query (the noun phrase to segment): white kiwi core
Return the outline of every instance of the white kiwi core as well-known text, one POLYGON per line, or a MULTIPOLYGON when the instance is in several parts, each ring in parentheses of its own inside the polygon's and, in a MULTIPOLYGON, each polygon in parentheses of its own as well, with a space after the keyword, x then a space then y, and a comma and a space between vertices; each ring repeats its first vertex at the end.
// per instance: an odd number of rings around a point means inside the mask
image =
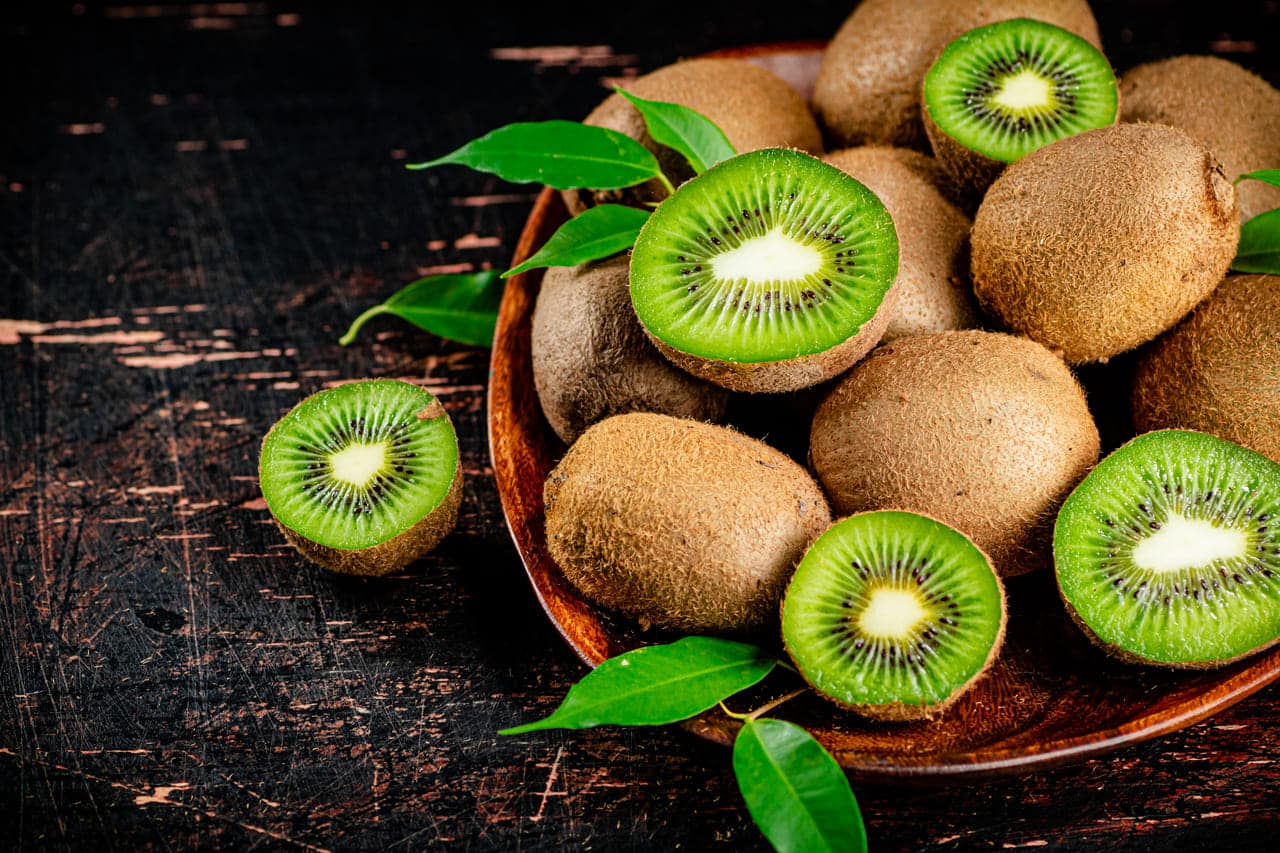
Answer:
POLYGON ((823 260, 823 254, 812 246, 799 242, 788 236, 781 229, 776 227, 762 235, 748 239, 734 248, 713 257, 710 261, 714 275, 721 280, 730 281, 744 280, 750 283, 771 283, 801 280, 819 271, 823 260))
POLYGON ((353 443, 330 457, 329 462, 332 475, 335 479, 357 486, 366 486, 386 464, 386 443, 353 443))
POLYGON ((1000 89, 993 97, 994 102, 1010 110, 1022 110, 1040 107, 1051 107, 1054 101, 1051 82, 1028 69, 1004 78, 1001 82, 1000 89))
POLYGON ((1216 561, 1243 558, 1247 554, 1248 540, 1244 531, 1234 528, 1220 527, 1204 519, 1188 518, 1172 512, 1159 529, 1141 541, 1133 550, 1132 559, 1139 568, 1158 574, 1178 571, 1207 565, 1216 561))
POLYGON ((874 638, 893 639, 908 639, 917 625, 928 616, 915 593, 906 590, 889 588, 880 588, 872 592, 869 601, 859 617, 859 626, 863 632, 874 638))

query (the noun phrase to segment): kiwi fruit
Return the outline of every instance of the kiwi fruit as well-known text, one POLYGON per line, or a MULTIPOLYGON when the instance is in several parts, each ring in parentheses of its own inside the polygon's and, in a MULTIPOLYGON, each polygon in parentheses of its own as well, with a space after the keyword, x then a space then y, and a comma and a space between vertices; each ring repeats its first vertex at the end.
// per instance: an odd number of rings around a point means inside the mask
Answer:
POLYGON ((1103 460, 1072 493, 1063 506, 1055 527, 1054 550, 1058 588, 1071 616, 1097 646, 1126 661, 1186 669, 1204 669, 1226 664, 1274 645, 1280 638, 1280 477, 1280 466, 1260 454, 1213 436, 1192 431, 1164 430, 1140 435, 1103 460))
MULTIPOLYGON (((1202 141, 1222 164, 1228 180, 1250 171, 1280 166, 1280 91, 1258 76, 1223 58, 1208 56, 1180 56, 1136 67, 1123 75, 1120 83, 1123 119, 1169 125, 1181 128, 1202 141)), ((1242 221, 1280 206, 1280 188, 1256 181, 1245 181, 1237 186, 1238 204, 1242 221)))
MULTIPOLYGON (((795 148, 817 154, 823 153, 821 134, 803 96, 777 75, 745 60, 726 58, 699 58, 678 62, 621 84, 628 93, 647 99, 675 103, 694 109, 718 125, 738 153, 773 147, 795 148)), ((612 93, 585 118, 583 123, 619 131, 641 142, 655 154, 664 173, 677 185, 694 175, 683 155, 652 140, 640 112, 620 94, 612 93)), ((668 194, 663 184, 655 179, 637 187, 610 191, 572 190, 561 193, 569 210, 574 215, 593 204, 610 202, 638 205, 659 201, 668 194)))
POLYGON ((1098 458, 1100 438, 1079 383, 1061 360, 1034 341, 994 332, 967 330, 906 337, 882 345, 838 382, 814 414, 810 438, 810 462, 838 514, 893 508, 926 514, 962 531, 992 558, 996 570, 1005 577, 1027 573, 1051 565, 1051 526, 1058 507, 1098 458))
POLYGON ((783 392, 815 385, 845 370, 875 345, 893 314, 899 247, 890 215, 872 191, 839 170, 805 153, 784 149, 765 149, 732 157, 684 184, 654 211, 640 231, 631 255, 630 280, 632 303, 644 329, 665 356, 694 375, 739 392, 783 392))
POLYGON ((832 148, 865 144, 884 144, 928 150, 928 145, 920 114, 920 91, 925 73, 946 45, 958 36, 979 26, 1013 18, 1031 18, 1059 26, 1100 47, 1097 24, 1086 0, 913 0, 862 0, 837 32, 823 56, 813 96, 813 106, 832 148))
POLYGON ((540 405, 551 427, 566 444, 571 444, 589 425, 612 415, 635 411, 651 411, 703 421, 722 421, 729 396, 726 390, 694 378, 663 357, 646 337, 631 307, 629 288, 629 259, 622 255, 604 261, 573 267, 552 267, 544 274, 532 317, 531 342, 532 373, 540 405))
POLYGON ((862 715, 878 720, 903 721, 937 717, 984 674, 997 658, 1004 639, 1007 611, 1004 589, 987 556, 965 535, 927 516, 898 511, 877 511, 853 515, 835 523, 805 552, 787 588, 782 605, 782 633, 785 647, 800 673, 819 694, 862 715))
POLYGON ((286 538, 305 558, 335 572, 358 575, 384 575, 404 567, 429 552, 455 527, 461 498, 462 475, 457 438, 447 412, 429 391, 404 381, 377 379, 349 383, 315 393, 298 404, 272 427, 263 440, 259 465, 260 485, 267 507, 286 538))
POLYGON ((1177 323, 1222 280, 1234 256, 1239 235, 1234 188, 1205 146, 1181 130, 1157 125, 1121 124, 1064 138, 1014 162, 988 190, 975 217, 970 243, 973 283, 979 302, 1010 328, 1062 353, 1069 363, 1102 361, 1146 342, 1177 323))
POLYGON ((1140 356, 1133 385, 1132 406, 1135 425, 1142 431, 1179 427, 1209 433, 1245 446, 1280 463, 1280 275, 1237 275, 1227 277, 1187 319, 1151 344, 1140 356))
POLYGON ((899 243, 899 267, 896 285, 898 304, 881 338, 885 342, 906 335, 967 328, 977 325, 979 318, 970 292, 968 243, 971 221, 927 178, 929 158, 911 150, 868 145, 829 153, 824 160, 867 186, 878 197, 892 216, 899 243))
POLYGON ((950 42, 923 78, 922 114, 928 138, 937 160, 976 198, 980 196, 1008 164, 1049 143, 1080 132, 1114 124, 1119 113, 1117 82, 1109 63, 1097 48, 1067 30, 1036 20, 1017 18, 973 29, 950 42))
POLYGON ((587 599, 649 625, 689 632, 745 634, 776 626, 779 602, 789 576, 806 548, 831 522, 827 503, 819 487, 802 467, 770 446, 723 427, 651 413, 631 413, 608 418, 588 428, 551 473, 544 486, 546 538, 550 555, 568 579, 587 599))

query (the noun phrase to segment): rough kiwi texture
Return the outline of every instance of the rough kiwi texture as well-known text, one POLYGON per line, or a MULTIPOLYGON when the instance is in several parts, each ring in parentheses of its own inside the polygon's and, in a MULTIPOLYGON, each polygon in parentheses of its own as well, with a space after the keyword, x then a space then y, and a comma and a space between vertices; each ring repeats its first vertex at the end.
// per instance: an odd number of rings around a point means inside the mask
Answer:
POLYGON ((1242 275, 1227 277, 1204 303, 1176 328, 1157 340, 1143 353, 1135 377, 1132 398, 1134 421, 1140 431, 1180 427, 1209 433, 1233 441, 1280 462, 1280 276, 1242 275))
POLYGON ((878 348, 840 381, 816 411, 811 430, 810 462, 839 514, 892 507, 927 514, 966 533, 992 560, 1002 577, 1026 573, 1050 565, 1050 531, 1059 505, 1099 457, 1099 436, 1080 385, 1060 359, 1033 341, 998 333, 970 330, 901 338, 878 348))
POLYGON ((1072 617, 1095 644, 1126 661, 1190 670, 1221 666, 1276 644, 1280 635, 1280 466, 1258 454, 1222 439, 1193 431, 1165 430, 1140 435, 1103 460, 1067 499, 1056 523, 1054 549, 1058 587, 1072 617))
POLYGON ((1176 324, 1222 280, 1234 256, 1239 235, 1233 186, 1207 148, 1181 130, 1155 125, 1123 124, 1071 136, 1034 152, 1009 167, 988 191, 976 215, 971 240, 973 282, 979 302, 1009 327, 1063 353, 1067 361, 1077 363, 1103 360, 1137 346, 1176 324))
POLYGON ((429 552, 454 528, 461 499, 462 476, 457 439, 449 416, 433 395, 418 386, 395 380, 365 380, 318 392, 302 401, 271 428, 263 441, 258 471, 265 503, 285 536, 304 557, 334 572, 359 575, 383 575, 398 570, 429 552))
POLYGON ((862 715, 878 720, 903 721, 937 717, 968 689, 993 665, 1003 643, 1007 614, 1004 590, 986 555, 965 535, 931 518, 907 512, 883 511, 853 515, 836 523, 817 540, 802 559, 786 591, 782 611, 782 640, 802 676, 823 696, 862 715))
MULTIPOLYGON (((1121 79, 1122 120, 1151 122, 1179 127, 1204 142, 1222 164, 1227 177, 1233 180, 1240 174, 1259 169, 1276 168, 1280 161, 1280 92, 1260 77, 1227 60, 1208 56, 1181 56, 1133 68, 1121 79)), ((1238 202, 1242 221, 1280 206, 1280 189, 1257 181, 1246 181, 1237 186, 1238 202)))
POLYGON ((906 335, 967 328, 977 325, 979 317, 970 292, 968 240, 971 224, 969 218, 950 202, 929 178, 928 158, 912 150, 870 146, 833 152, 824 159, 862 183, 878 196, 892 217, 899 242, 899 261, 897 306, 881 338, 887 341, 906 335))
POLYGON ((920 91, 925 73, 947 44, 966 31, 1001 20, 1023 17, 1045 21, 1075 33, 1100 48, 1097 24, 1086 0, 918 0, 865 0, 859 4, 834 37, 823 58, 813 98, 814 109, 832 147, 877 143, 928 150, 920 113, 920 91))
POLYGON ((648 413, 632 413, 607 419, 587 429, 549 476, 544 489, 547 541, 550 553, 569 581, 589 599, 647 624, 684 631, 741 634, 776 626, 778 606, 787 581, 805 549, 830 523, 829 509, 819 487, 802 467, 770 446, 722 427, 648 413))
POLYGON ((1119 116, 1117 81, 1108 61, 1094 46, 1071 32, 1041 21, 1019 18, 983 26, 959 36, 947 46, 925 75, 922 96, 922 113, 928 138, 937 159, 976 200, 1006 167, 1032 151, 1073 134, 1114 124, 1119 116))
POLYGON ((540 404, 548 421, 561 440, 571 443, 590 425, 609 416, 635 411, 651 411, 703 421, 721 421, 730 395, 724 389, 699 380, 677 368, 651 345, 632 310, 628 284, 629 258, 620 256, 598 263, 549 269, 543 278, 532 318, 531 349, 533 376, 540 404))
POLYGON ((664 355, 689 372, 730 389, 751 392, 783 392, 815 385, 845 370, 876 344, 892 316, 897 295, 898 243, 890 214, 870 190, 843 172, 799 151, 767 149, 735 156, 682 185, 644 224, 631 255, 631 300, 643 327, 664 355))
MULTIPOLYGON (((804 98, 780 77, 743 59, 705 58, 679 62, 622 84, 629 93, 648 99, 677 103, 700 112, 719 126, 738 153, 773 147, 795 148, 819 155, 823 150, 820 132, 804 98)), ((677 185, 694 174, 682 155, 653 141, 638 110, 620 95, 614 92, 586 117, 584 123, 618 131, 633 137, 654 152, 664 173, 677 185)), ((564 191, 561 195, 573 215, 594 203, 618 202, 638 205, 662 199, 668 194, 662 184, 655 180, 635 188, 612 191, 564 191)))

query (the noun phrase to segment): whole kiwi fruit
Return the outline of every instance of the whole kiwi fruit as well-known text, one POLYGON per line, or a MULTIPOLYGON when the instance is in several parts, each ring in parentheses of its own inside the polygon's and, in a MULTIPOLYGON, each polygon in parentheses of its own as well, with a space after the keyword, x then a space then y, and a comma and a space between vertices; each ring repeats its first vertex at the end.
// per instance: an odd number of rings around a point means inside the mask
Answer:
POLYGON ((682 631, 740 634, 777 626, 780 599, 790 575, 806 548, 831 522, 823 492, 804 469, 778 450, 726 428, 652 413, 631 413, 606 419, 587 429, 549 476, 544 488, 547 547, 568 580, 592 601, 648 624, 682 631))
POLYGON ((900 338, 877 348, 838 383, 816 411, 811 430, 810 463, 839 514, 893 508, 926 514, 960 530, 989 555, 1001 577, 1022 574, 1049 565, 1051 528, 1058 506, 1098 458, 1100 439, 1080 385, 1061 359, 1033 341, 1000 333, 966 330, 900 338))
POLYGON ((1280 275, 1237 275, 1226 278, 1206 301, 1179 325, 1155 341, 1141 356, 1135 376, 1132 399, 1134 423, 1141 432, 1170 428, 1183 428, 1209 433, 1243 445, 1280 463, 1280 275))
MULTIPOLYGON (((1180 56, 1136 67, 1121 78, 1122 119, 1170 125, 1182 129, 1201 140, 1221 163, 1227 178, 1233 180, 1241 173, 1280 166, 1280 92, 1261 77, 1224 58, 1208 56, 1180 56)), ((1246 181, 1237 186, 1238 204, 1242 221, 1280 206, 1280 188, 1256 181, 1246 181)))
MULTIPOLYGON (((723 132, 738 153, 773 147, 795 148, 819 155, 823 150, 821 134, 803 96, 772 72, 746 61, 729 58, 699 58, 678 62, 621 84, 628 93, 647 99, 676 103, 694 109, 714 122, 723 132)), ((654 152, 664 173, 677 185, 694 174, 682 155, 653 141, 638 110, 620 94, 612 93, 584 119, 584 123, 626 133, 654 152)), ((569 190, 561 193, 568 208, 575 215, 593 203, 616 202, 635 204, 661 200, 668 194, 660 181, 655 179, 637 187, 610 191, 569 190)))
POLYGON ((892 0, 865 0, 858 5, 833 38, 823 58, 813 97, 813 107, 832 147, 879 143, 929 150, 920 115, 921 86, 925 73, 947 44, 966 31, 1001 20, 1023 17, 1041 20, 1071 31, 1100 47, 1097 24, 1086 0, 892 0))
POLYGON ((865 185, 877 195, 891 215, 899 239, 898 303, 881 338, 885 341, 907 335, 974 327, 979 321, 970 291, 968 243, 971 221, 924 175, 929 175, 928 158, 914 151, 882 146, 865 146, 832 152, 823 159, 865 185))
POLYGON ((1181 130, 1158 125, 1122 124, 1068 137, 1029 154, 1009 167, 988 191, 976 215, 971 238, 972 276, 978 301, 1010 328, 1062 353, 1070 363, 1099 361, 1134 348, 1176 324, 1222 280, 1235 254, 1239 231, 1233 186, 1206 147, 1181 130))
POLYGON ((628 286, 629 257, 623 255, 574 267, 551 267, 544 275, 532 317, 531 354, 534 382, 541 408, 555 433, 569 445, 590 425, 609 416, 634 411, 650 411, 705 421, 722 420, 729 396, 726 390, 699 380, 674 366, 650 343, 632 309, 628 286))

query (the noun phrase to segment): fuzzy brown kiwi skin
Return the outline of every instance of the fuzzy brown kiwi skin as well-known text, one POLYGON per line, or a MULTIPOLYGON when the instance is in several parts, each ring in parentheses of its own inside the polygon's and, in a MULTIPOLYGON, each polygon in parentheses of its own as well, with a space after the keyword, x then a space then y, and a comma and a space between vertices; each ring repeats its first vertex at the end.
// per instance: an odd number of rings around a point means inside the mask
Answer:
MULTIPOLYGON (((738 153, 773 147, 797 148, 816 155, 822 154, 822 139, 815 120, 803 97, 782 79, 764 69, 743 60, 726 58, 701 58, 678 62, 627 82, 622 87, 631 94, 651 100, 674 102, 698 111, 718 125, 738 153)), ((694 175, 683 155, 652 140, 641 114, 621 95, 614 92, 589 114, 583 123, 619 131, 641 142, 655 154, 664 173, 677 185, 694 175)), ((664 199, 668 191, 656 178, 637 187, 609 191, 567 190, 561 193, 567 208, 573 216, 596 203, 621 203, 639 206, 664 199)))
MULTIPOLYGON (((1163 124, 1181 128, 1202 141, 1222 164, 1227 178, 1233 180, 1239 175, 1256 169, 1275 168, 1280 162, 1280 92, 1265 80, 1231 61, 1211 56, 1179 56, 1133 68, 1120 79, 1123 121, 1163 124)), ((1280 206, 1280 188, 1256 181, 1245 181, 1237 186, 1238 204, 1242 221, 1280 206)))
POLYGON ((1233 186, 1204 145, 1178 129, 1148 124, 1120 124, 1067 137, 1031 153, 1009 167, 989 189, 975 217, 971 240, 971 270, 978 303, 1010 328, 1062 353, 1071 364, 1101 361, 1134 348, 1176 324, 1222 280, 1234 256, 1240 232, 1233 186))
MULTIPOLYGON (((985 552, 969 539, 995 573, 995 580, 1000 592, 1001 612, 999 631, 981 668, 967 681, 942 701, 933 705, 896 702, 892 703, 859 705, 846 703, 823 692, 811 682, 797 664, 796 670, 815 693, 831 703, 873 720, 888 722, 907 722, 938 719, 978 682, 987 675, 1001 654, 1006 634, 1008 615, 1007 595, 999 572, 995 570, 995 564, 985 552)), ((935 517, 916 513, 941 524, 946 524, 935 517)), ((785 594, 779 612, 785 611, 785 594)), ((790 654, 784 635, 782 644, 790 654)))
POLYGON ((907 335, 974 327, 980 322, 971 294, 968 239, 972 221, 951 202, 935 182, 940 168, 928 157, 907 149, 867 146, 832 152, 823 159, 867 186, 879 197, 893 219, 899 243, 898 304, 882 336, 882 343, 907 335))
POLYGON ((768 445, 722 427, 650 413, 631 413, 607 419, 588 428, 548 477, 544 490, 546 537, 551 557, 567 578, 587 599, 648 625, 690 632, 747 635, 775 626, 779 599, 801 554, 830 523, 830 513, 820 488, 801 466, 768 445))
POLYGON ((902 0, 862 0, 836 34, 824 55, 813 98, 814 109, 832 148, 864 144, 885 144, 927 150, 927 141, 921 119, 920 94, 924 74, 945 46, 962 33, 983 25, 1014 18, 1034 18, 1065 28, 1101 48, 1097 25, 1086 0, 917 0, 909 3, 902 0))
POLYGON ((1193 313, 1143 351, 1135 375, 1132 392, 1133 419, 1139 432, 1168 428, 1183 428, 1205 432, 1238 443, 1280 463, 1280 275, 1236 275, 1227 277, 1193 313))
POLYGON ((837 383, 816 412, 811 429, 809 461, 838 513, 849 513, 892 507, 928 515, 964 533, 992 558, 997 575, 1008 577, 1045 569, 1051 565, 1051 536, 1056 510, 1099 458, 1100 438, 1079 383, 1060 359, 1033 341, 998 333, 970 330, 905 337, 881 346, 837 383))
POLYGON ((384 576, 405 567, 424 556, 436 547, 443 538, 455 528, 462 496, 462 467, 460 456, 455 462, 455 473, 449 491, 439 505, 410 529, 386 541, 366 549, 353 550, 332 548, 312 541, 301 536, 276 520, 277 525, 291 545, 308 560, 336 573, 363 576, 384 576))
POLYGON ((544 275, 531 322, 531 358, 535 387, 542 410, 555 433, 569 445, 590 425, 612 415, 633 411, 650 411, 704 421, 722 421, 730 395, 723 389, 701 381, 674 366, 651 345, 631 307, 628 279, 629 263, 625 255, 572 268, 553 267, 544 275))
POLYGON ((976 207, 985 191, 1007 168, 1007 163, 989 158, 957 142, 938 126, 933 119, 929 106, 922 96, 921 113, 926 134, 934 155, 961 188, 966 207, 976 207))

